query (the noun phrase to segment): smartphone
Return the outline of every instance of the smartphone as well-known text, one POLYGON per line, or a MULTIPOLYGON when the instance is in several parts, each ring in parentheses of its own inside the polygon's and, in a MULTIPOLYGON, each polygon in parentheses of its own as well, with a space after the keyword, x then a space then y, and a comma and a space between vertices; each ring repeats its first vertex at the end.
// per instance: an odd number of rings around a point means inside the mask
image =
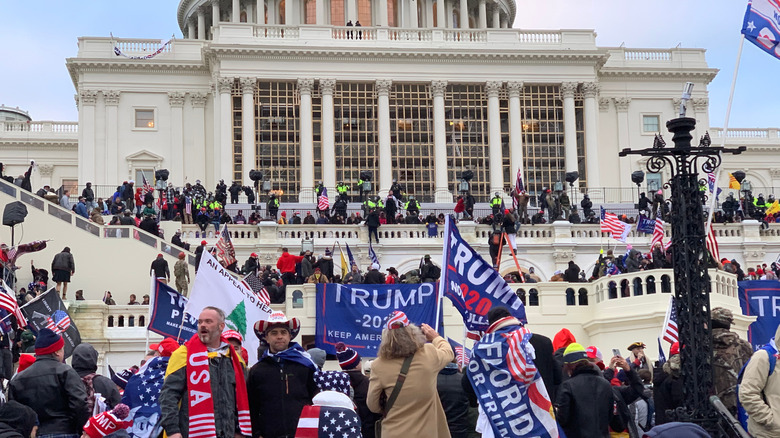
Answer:
POLYGON ((613 355, 613 356, 620 357, 622 357, 619 349, 614 348, 612 349, 613 355))

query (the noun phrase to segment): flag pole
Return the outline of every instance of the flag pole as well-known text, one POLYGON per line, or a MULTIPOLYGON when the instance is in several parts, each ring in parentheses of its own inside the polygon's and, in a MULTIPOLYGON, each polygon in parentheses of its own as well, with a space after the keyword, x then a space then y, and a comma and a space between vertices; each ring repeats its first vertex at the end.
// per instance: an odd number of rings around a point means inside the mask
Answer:
POLYGON ((156 297, 155 289, 156 283, 155 284, 156 279, 154 275, 150 275, 150 303, 148 306, 148 314, 146 323, 147 327, 145 337, 145 352, 149 350, 150 343, 149 340, 149 328, 148 328, 152 315, 151 311, 153 306, 152 303, 155 303, 156 297))
MULTIPOLYGON (((736 63, 732 79, 730 91, 724 122, 723 130, 721 136, 721 147, 725 147, 726 140, 728 132, 730 116, 738 73, 745 39, 745 35, 741 34, 736 63)), ((715 180, 713 186, 713 192, 710 199, 707 223, 705 229, 705 239, 707 238, 710 232, 717 195, 718 184, 722 168, 722 163, 715 172, 715 180)))
MULTIPOLYGON (((450 245, 451 227, 453 226, 451 217, 447 214, 445 221, 445 232, 442 254, 442 260, 441 264, 442 268, 442 276, 439 280, 439 287, 436 310, 435 322, 435 326, 434 330, 438 331, 440 323, 441 308, 445 289, 447 287, 446 283, 448 264, 447 255, 450 245)), ((370 238, 369 243, 370 245, 370 238)))
POLYGON ((516 266, 517 269, 520 282, 525 283, 522 271, 515 253, 508 238, 508 234, 503 232, 503 236, 506 242, 516 266))

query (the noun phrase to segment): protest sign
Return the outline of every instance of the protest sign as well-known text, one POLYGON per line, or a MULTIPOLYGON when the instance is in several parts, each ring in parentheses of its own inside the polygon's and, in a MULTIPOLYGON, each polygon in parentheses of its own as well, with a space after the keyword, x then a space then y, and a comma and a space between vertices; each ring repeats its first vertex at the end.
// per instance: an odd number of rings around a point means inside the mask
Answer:
POLYGON ((335 343, 342 342, 363 356, 376 357, 381 340, 385 319, 393 310, 402 310, 412 323, 419 325, 425 323, 434 326, 436 320, 437 296, 434 283, 385 285, 381 284, 345 285, 328 283, 317 284, 316 307, 316 346, 323 349, 330 354, 335 354, 335 343))
POLYGON ((197 316, 188 315, 184 312, 188 299, 180 294, 169 286, 157 280, 154 280, 155 288, 151 305, 149 323, 147 328, 148 330, 166 337, 171 337, 182 343, 189 339, 197 333, 197 316))
POLYGON ((757 317, 756 321, 751 324, 748 329, 748 341, 755 351, 759 349, 773 338, 780 321, 780 280, 752 280, 739 282, 739 298, 741 310, 744 315, 757 317))
POLYGON ((210 306, 222 309, 226 315, 226 326, 242 335, 244 341, 242 346, 247 349, 249 356, 249 366, 257 362, 257 351, 260 343, 253 331, 254 322, 267 319, 273 310, 266 304, 238 278, 234 277, 232 273, 220 265, 214 257, 204 251, 188 302, 184 310, 196 319, 205 307, 210 306))
POLYGON ((453 305, 462 314, 467 330, 478 331, 485 331, 489 326, 487 314, 493 306, 502 306, 507 308, 511 314, 523 323, 527 322, 525 309, 522 302, 497 271, 474 250, 461 236, 453 221, 448 216, 444 234, 445 241, 444 246, 443 263, 444 267, 440 284, 440 293, 451 300, 453 305))

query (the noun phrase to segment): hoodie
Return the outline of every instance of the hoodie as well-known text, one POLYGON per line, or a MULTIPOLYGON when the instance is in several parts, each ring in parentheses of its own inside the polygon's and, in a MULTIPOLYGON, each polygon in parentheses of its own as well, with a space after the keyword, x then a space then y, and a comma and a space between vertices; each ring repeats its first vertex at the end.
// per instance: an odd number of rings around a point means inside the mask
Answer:
POLYGON ((656 426, 642 436, 650 438, 708 438, 710 435, 700 426, 695 424, 687 423, 674 422, 656 426))
POLYGON ((34 410, 12 399, 0 407, 0 438, 27 438, 31 436, 32 430, 38 421, 38 417, 34 410))
MULTIPOLYGON (((73 349, 72 362, 72 367, 82 379, 86 376, 97 372, 97 367, 98 353, 92 345, 88 343, 82 343, 73 349)), ((116 405, 120 403, 121 398, 117 386, 111 379, 101 375, 96 374, 92 381, 93 387, 95 393, 100 393, 105 399, 109 409, 113 409, 116 405)))
POLYGON ((572 343, 577 342, 574 336, 567 328, 563 328, 554 336, 553 343, 553 351, 557 351, 559 349, 568 347, 572 343))

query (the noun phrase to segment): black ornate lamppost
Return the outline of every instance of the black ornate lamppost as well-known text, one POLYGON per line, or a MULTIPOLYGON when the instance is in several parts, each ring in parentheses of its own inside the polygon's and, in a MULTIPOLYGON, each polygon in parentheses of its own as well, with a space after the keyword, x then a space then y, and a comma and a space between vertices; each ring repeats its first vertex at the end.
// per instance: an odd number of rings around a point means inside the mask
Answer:
POLYGON ((676 420, 697 422, 709 431, 715 433, 719 431, 717 411, 711 406, 709 398, 712 393, 713 383, 711 364, 713 351, 712 344, 710 302, 710 279, 707 271, 709 258, 705 242, 705 218, 702 205, 705 194, 699 190, 698 170, 713 173, 721 164, 721 154, 739 154, 745 150, 744 146, 737 148, 713 147, 706 140, 695 147, 691 147, 692 133, 697 120, 685 117, 685 104, 690 95, 691 84, 686 86, 679 117, 666 123, 667 128, 673 135, 673 147, 667 148, 660 134, 656 135, 652 148, 641 150, 623 149, 618 156, 640 155, 648 158, 646 167, 649 172, 656 173, 667 167, 671 172, 671 180, 664 185, 671 188, 672 216, 672 249, 675 284, 675 294, 685 407, 676 413, 676 420))

